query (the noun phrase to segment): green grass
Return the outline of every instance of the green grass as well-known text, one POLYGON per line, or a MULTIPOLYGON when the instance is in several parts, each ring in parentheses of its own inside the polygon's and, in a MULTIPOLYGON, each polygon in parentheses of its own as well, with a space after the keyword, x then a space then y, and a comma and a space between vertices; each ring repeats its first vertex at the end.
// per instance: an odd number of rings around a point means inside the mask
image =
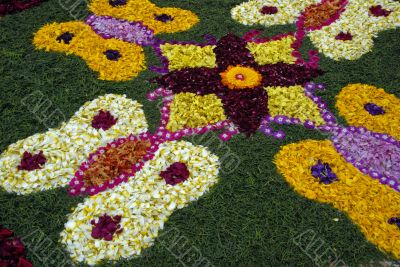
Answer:
MULTIPOLYGON (((320 134, 295 126, 286 128, 287 138, 281 142, 258 134, 248 139, 238 136, 221 145, 214 134, 188 139, 197 144, 207 144, 211 150, 222 158, 229 150, 235 157, 233 173, 231 160, 223 160, 220 181, 212 191, 185 209, 175 212, 170 218, 162 235, 151 248, 144 251, 142 257, 133 260, 117 262, 117 266, 179 266, 179 260, 165 248, 177 232, 188 240, 185 248, 196 247, 214 266, 314 266, 313 261, 292 241, 296 236, 308 230, 314 231, 327 247, 332 248, 343 261, 351 266, 392 258, 369 243, 345 214, 329 206, 310 201, 296 194, 277 172, 272 160, 282 145, 306 139, 323 139, 327 137, 320 134)), ((59 108, 67 119, 85 102, 105 93, 124 94, 142 103, 151 129, 155 129, 160 118, 156 103, 145 100, 146 93, 156 88, 146 80, 156 75, 148 71, 142 72, 138 78, 128 82, 117 83, 98 80, 96 74, 78 57, 40 51, 35 51, 31 42, 33 33, 46 23, 74 20, 56 1, 49 1, 36 8, 2 18, 0 24, 0 151, 4 150, 9 144, 38 132, 45 132, 47 128, 20 103, 23 97, 38 90, 45 94, 55 107, 59 108)), ((43 257, 61 247, 57 242, 67 215, 83 198, 70 198, 64 188, 25 196, 18 196, 0 191, 0 222, 20 235, 25 236, 37 229, 49 237, 49 246, 41 248, 36 258, 31 248, 28 256, 35 266, 58 266, 57 263, 42 263, 43 257)), ((367 83, 381 87, 399 96, 400 72, 399 55, 400 29, 381 32, 375 42, 374 50, 357 61, 335 62, 322 56, 321 67, 327 73, 316 81, 327 83, 328 90, 320 94, 334 111, 334 98, 341 88, 349 83, 367 83)), ((187 32, 160 36, 165 39, 190 40, 201 41, 201 36, 207 33, 220 37, 230 31, 240 35, 254 28, 241 25, 230 18, 230 8, 243 1, 237 0, 170 0, 166 1, 156 0, 160 6, 176 6, 195 11, 200 16, 201 22, 187 32)), ((271 27, 265 31, 268 36, 294 29, 294 26, 271 27)), ((157 60, 150 50, 146 49, 148 65, 157 64, 157 60)), ((28 247, 38 246, 37 240, 27 240, 28 247)), ((87 14, 86 5, 83 1, 77 8, 87 14)), ((311 43, 305 42, 305 49, 311 48, 311 43)), ((175 246, 172 250, 178 252, 179 248, 175 246)), ((55 121, 53 126, 62 122, 55 121)))

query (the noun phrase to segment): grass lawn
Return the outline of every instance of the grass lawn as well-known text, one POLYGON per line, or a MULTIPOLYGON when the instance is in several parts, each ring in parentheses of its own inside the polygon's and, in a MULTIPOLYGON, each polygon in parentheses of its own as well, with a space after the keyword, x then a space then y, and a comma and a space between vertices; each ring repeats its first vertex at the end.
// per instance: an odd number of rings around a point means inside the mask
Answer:
MULTIPOLYGON (((196 144, 203 144, 222 159, 229 152, 232 156, 220 161, 222 165, 219 183, 208 193, 198 201, 172 215, 154 246, 144 250, 143 255, 136 259, 117 262, 117 266, 178 266, 187 259, 173 256, 194 247, 214 266, 311 266, 318 265, 313 256, 294 243, 295 238, 304 233, 315 233, 325 248, 331 248, 344 263, 353 266, 393 259, 368 242, 355 224, 343 213, 330 206, 311 201, 295 193, 278 172, 273 162, 274 156, 283 145, 307 139, 325 139, 327 135, 298 126, 284 126, 287 136, 284 140, 277 140, 259 133, 249 138, 239 135, 224 143, 213 133, 186 139, 196 144), (177 234, 185 240, 174 245, 173 241, 177 234)), ((38 7, 0 19, 0 152, 18 140, 47 130, 46 125, 55 127, 72 116, 83 103, 106 93, 124 94, 142 103, 151 131, 155 129, 160 118, 157 102, 148 102, 145 94, 157 88, 147 80, 158 75, 148 70, 143 72, 137 78, 127 82, 113 82, 97 80, 97 74, 88 68, 83 60, 75 56, 35 50, 32 41, 33 34, 46 23, 70 21, 75 19, 54 0, 49 0, 38 7), (54 110, 49 109, 40 114, 32 114, 21 101, 25 96, 37 91, 42 92, 50 102, 52 108, 61 110, 64 116, 45 125, 41 119, 54 110)), ((68 214, 84 198, 68 196, 66 189, 57 189, 23 196, 19 196, 0 190, 0 223, 16 232, 19 236, 26 236, 35 231, 42 233, 48 238, 48 245, 39 246, 34 239, 26 241, 29 250, 28 257, 35 266, 58 266, 57 262, 42 262, 49 254, 61 247, 58 240, 68 214)), ((381 32, 375 40, 374 50, 355 61, 334 61, 321 55, 320 67, 326 73, 315 80, 327 84, 327 90, 319 94, 342 124, 346 124, 335 109, 335 97, 342 87, 350 83, 364 83, 374 85, 400 97, 400 29, 381 32)), ((200 22, 188 31, 174 34, 163 34, 158 37, 168 40, 201 41, 204 34, 209 33, 219 38, 229 32, 241 35, 256 27, 248 27, 235 22, 230 15, 231 8, 244 1, 238 0, 155 0, 156 5, 178 7, 194 11, 200 18, 200 22)), ((265 28, 265 35, 270 36, 294 30, 294 25, 265 28)), ((150 49, 146 47, 147 66, 160 64, 150 49)), ((86 1, 82 1, 77 8, 83 15, 89 14, 86 1)), ((311 44, 307 39, 302 50, 312 49, 311 44)))

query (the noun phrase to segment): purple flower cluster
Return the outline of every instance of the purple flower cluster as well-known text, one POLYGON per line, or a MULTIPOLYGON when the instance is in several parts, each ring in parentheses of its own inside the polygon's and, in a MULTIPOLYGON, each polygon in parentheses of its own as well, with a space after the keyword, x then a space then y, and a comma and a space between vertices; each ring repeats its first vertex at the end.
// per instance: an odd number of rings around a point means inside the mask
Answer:
POLYGON ((90 15, 86 20, 86 22, 97 34, 106 39, 114 38, 125 41, 131 43, 135 43, 139 45, 148 46, 154 44, 155 40, 154 36, 153 31, 148 28, 139 22, 131 22, 124 20, 122 20, 107 16, 102 16, 90 15))
POLYGON ((172 21, 173 21, 173 17, 167 14, 163 14, 157 15, 156 13, 155 18, 158 22, 159 21, 166 23, 172 21))
POLYGON ((74 36, 75 35, 69 32, 66 32, 62 34, 57 37, 56 39, 60 44, 62 40, 65 44, 70 44, 70 42, 73 38, 74 36))
POLYGON ((171 185, 175 185, 182 182, 186 181, 188 178, 190 173, 185 163, 177 162, 176 162, 172 164, 164 171, 160 172, 160 176, 164 179, 167 184, 171 185))
POLYGON ((121 216, 116 216, 112 217, 106 214, 105 214, 100 217, 99 218, 97 223, 95 220, 90 221, 93 226, 91 234, 92 237, 96 239, 103 239, 106 241, 110 241, 113 239, 113 235, 116 234, 120 233, 124 230, 121 227, 120 223, 121 219, 121 216))
POLYGON ((379 135, 383 138, 377 138, 377 134, 367 131, 365 131, 361 128, 349 127, 352 129, 342 129, 336 132, 333 139, 336 149, 349 161, 364 173, 368 173, 375 178, 390 177, 400 181, 400 147, 397 145, 395 140, 387 135, 379 135))
POLYGON ((43 151, 40 151, 40 152, 36 154, 32 154, 26 151, 25 151, 21 159, 20 165, 17 166, 18 170, 24 170, 31 171, 37 169, 41 169, 42 167, 46 162, 47 161, 44 155, 43 156, 43 151))
POLYGON ((319 182, 325 184, 330 184, 334 182, 334 181, 338 181, 338 179, 336 175, 332 170, 329 164, 327 163, 323 163, 319 160, 317 161, 319 162, 311 167, 311 172, 314 177, 319 179, 319 182))
POLYGON ((392 225, 392 224, 396 224, 398 228, 399 227, 400 229, 400 217, 393 217, 389 219, 388 222, 388 223, 392 225))
POLYGON ((107 58, 109 60, 114 61, 118 61, 118 60, 121 56, 120 52, 117 50, 107 50, 103 53, 107 58))
POLYGON ((370 114, 374 116, 378 115, 382 115, 386 113, 385 112, 384 109, 380 106, 377 105, 373 103, 367 103, 364 105, 364 109, 370 113, 370 114))

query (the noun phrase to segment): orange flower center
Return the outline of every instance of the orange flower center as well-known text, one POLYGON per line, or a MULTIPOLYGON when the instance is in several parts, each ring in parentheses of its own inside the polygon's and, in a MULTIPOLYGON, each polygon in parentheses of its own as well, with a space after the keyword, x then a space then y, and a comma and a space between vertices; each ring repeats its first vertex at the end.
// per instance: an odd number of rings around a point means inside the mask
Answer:
POLYGON ((239 89, 250 89, 260 85, 262 80, 262 75, 254 69, 250 67, 244 67, 240 65, 235 66, 229 66, 224 72, 220 73, 221 78, 221 82, 230 89, 234 90, 239 89))

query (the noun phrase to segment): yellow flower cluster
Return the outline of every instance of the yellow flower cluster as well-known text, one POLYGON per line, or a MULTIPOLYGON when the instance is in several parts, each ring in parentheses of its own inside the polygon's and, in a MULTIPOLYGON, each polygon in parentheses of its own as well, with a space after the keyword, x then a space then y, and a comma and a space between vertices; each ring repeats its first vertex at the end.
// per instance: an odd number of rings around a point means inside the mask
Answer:
POLYGON ((400 100, 394 95, 386 93, 383 89, 379 89, 375 86, 364 84, 350 84, 342 89, 340 93, 336 97, 337 101, 336 106, 338 109, 340 114, 346 119, 349 124, 356 126, 363 126, 369 129, 369 130, 381 133, 386 133, 398 139, 400 138, 400 100), (368 103, 373 103, 383 108, 385 113, 381 115, 371 115, 363 106, 368 103))
POLYGON ((325 123, 320 113, 317 105, 309 98, 305 94, 303 86, 290 86, 288 87, 266 87, 265 89, 268 93, 268 108, 271 116, 283 115, 292 118, 297 118, 304 122, 307 120, 313 121, 316 125, 321 125, 325 123))
POLYGON ((152 160, 146 162, 142 170, 126 183, 115 188, 98 194, 87 199, 70 214, 64 230, 61 234, 61 242, 65 245, 73 260, 77 262, 84 262, 90 265, 94 265, 102 260, 115 260, 134 257, 140 255, 142 250, 152 245, 160 230, 164 228, 164 223, 174 211, 185 207, 191 202, 196 200, 210 189, 218 180, 218 170, 219 166, 218 157, 210 153, 206 148, 183 141, 175 141, 162 144, 152 160), (91 237, 92 226, 90 221, 106 213, 111 216, 122 215, 121 224, 122 232, 114 235, 111 241, 95 239, 91 237), (175 162, 185 163, 190 173, 188 180, 173 186, 166 184, 163 178, 159 176, 160 172, 166 169, 175 162))
POLYGON ((263 43, 251 43, 253 42, 248 43, 247 48, 249 49, 255 60, 259 65, 271 64, 275 64, 281 62, 292 64, 297 60, 292 54, 293 49, 291 46, 295 39, 293 36, 288 36, 279 40, 271 41, 263 43))
POLYGON ((146 26, 153 30, 155 34, 162 33, 171 33, 188 30, 199 21, 198 17, 193 12, 177 8, 171 8, 167 7, 163 8, 158 7, 148 0, 127 0, 126 5, 114 7, 109 3, 109 0, 90 0, 89 8, 94 14, 104 16, 111 16, 120 19, 124 19, 130 21, 141 21, 146 26), (156 20, 156 16, 163 14, 170 16, 172 20, 164 22, 156 20))
POLYGON ((48 24, 41 28, 34 36, 33 43, 37 49, 44 49, 47 51, 63 52, 67 54, 74 54, 82 58, 92 70, 99 72, 99 78, 103 80, 118 81, 126 81, 138 75, 141 71, 145 69, 145 58, 143 50, 140 46, 115 39, 104 39, 96 34, 89 26, 82 22, 77 22, 56 23, 48 24), (104 53, 108 50, 115 50, 119 52, 121 56, 118 60, 109 60, 104 53), (68 45, 64 41, 56 39, 61 35, 68 32, 74 35, 68 45))
POLYGON ((168 66, 170 71, 179 70, 185 68, 192 68, 205 67, 212 68, 216 67, 216 57, 213 50, 216 47, 211 45, 202 47, 196 45, 186 44, 187 45, 179 44, 167 44, 160 45, 161 52, 168 60, 169 64, 168 66))
POLYGON ((400 195, 395 191, 386 185, 380 184, 379 180, 371 179, 368 175, 364 175, 342 157, 335 149, 330 141, 316 141, 309 140, 298 143, 284 146, 276 156, 275 161, 278 169, 283 175, 288 183, 300 194, 309 199, 333 205, 336 208, 347 213, 350 218, 356 223, 369 241, 375 244, 381 249, 394 255, 400 259, 400 231, 396 225, 391 225, 387 222, 391 217, 395 217, 399 216, 400 204, 400 195), (337 176, 339 180, 328 185, 320 184, 317 178, 313 177, 311 173, 311 167, 319 160, 329 164, 333 171, 337 176))
POLYGON ((283 24, 293 23, 304 9, 309 5, 315 3, 319 2, 319 0, 288 0, 284 1, 280 0, 250 0, 239 5, 234 7, 231 11, 231 15, 233 19, 245 25, 253 25, 260 24, 266 26, 278 25, 283 24), (277 7, 277 13, 269 15, 270 14, 264 14, 260 11, 264 6, 277 7))
POLYGON ((229 66, 224 72, 220 73, 221 78, 221 82, 230 89, 235 90, 253 88, 261 84, 262 79, 262 75, 251 67, 244 67, 240 65, 235 66, 229 66))
POLYGON ((314 31, 309 33, 310 39, 320 52, 336 60, 342 59, 355 60, 359 58, 364 54, 372 50, 373 44, 373 38, 381 31, 397 27, 400 25, 400 3, 392 0, 351 0, 346 7, 346 10, 341 14, 340 19, 328 26, 324 27, 320 30, 314 31), (392 11, 387 17, 383 16, 375 16, 371 15, 369 7, 381 5, 383 9, 392 11), (336 40, 335 37, 341 32, 352 34, 353 39, 348 41, 336 40))
POLYGON ((109 94, 98 98, 83 105, 67 123, 63 123, 59 129, 50 129, 45 133, 39 133, 10 145, 0 156, 0 186, 9 192, 14 192, 18 194, 25 194, 66 186, 81 162, 86 159, 88 155, 98 147, 104 145, 118 137, 125 136, 131 133, 138 134, 147 131, 147 125, 141 105, 135 101, 128 99, 124 96, 109 94), (18 170, 17 167, 20 164, 22 155, 26 151, 35 154, 42 150, 47 160, 43 168, 30 171, 18 170), (106 131, 100 129, 96 129, 91 126, 92 119, 100 110, 107 110, 118 120, 116 124, 106 131))
POLYGON ((167 126, 167 129, 172 132, 188 127, 192 128, 201 127, 224 120, 226 120, 226 118, 221 100, 216 96, 212 94, 202 96, 191 93, 180 93, 175 95, 170 107, 170 119, 167 126))

